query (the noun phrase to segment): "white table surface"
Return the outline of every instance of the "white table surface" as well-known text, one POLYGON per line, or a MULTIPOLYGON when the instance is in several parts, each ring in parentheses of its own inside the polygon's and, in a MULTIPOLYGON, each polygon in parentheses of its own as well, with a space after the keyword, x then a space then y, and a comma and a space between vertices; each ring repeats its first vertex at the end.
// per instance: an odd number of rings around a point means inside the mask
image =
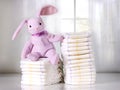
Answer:
POLYGON ((0 90, 120 90, 120 74, 118 73, 100 73, 102 74, 97 74, 97 78, 96 85, 90 86, 85 86, 75 85, 77 86, 72 85, 58 84, 47 86, 21 86, 20 82, 21 78, 20 79, 21 75, 19 74, 0 74, 0 90))

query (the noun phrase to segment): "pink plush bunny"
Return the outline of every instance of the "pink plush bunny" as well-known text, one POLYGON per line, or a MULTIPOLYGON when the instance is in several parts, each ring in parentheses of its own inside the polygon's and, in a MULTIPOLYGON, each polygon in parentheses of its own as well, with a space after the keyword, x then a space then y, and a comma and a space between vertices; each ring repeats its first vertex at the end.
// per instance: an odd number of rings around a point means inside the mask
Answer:
POLYGON ((27 58, 32 60, 35 61, 39 60, 41 58, 45 58, 43 57, 49 58, 50 62, 53 64, 57 64, 59 60, 59 55, 57 54, 53 44, 53 42, 56 42, 61 41, 65 38, 61 35, 56 35, 48 33, 44 28, 45 28, 44 24, 40 16, 43 15, 51 15, 57 12, 57 9, 53 6, 50 5, 43 7, 40 12, 38 16, 40 17, 33 18, 26 20, 22 21, 21 23, 14 34, 12 38, 13 41, 18 34, 24 25, 27 24, 28 28, 28 32, 32 34, 31 35, 30 39, 25 45, 22 52, 21 57, 23 59, 27 58))

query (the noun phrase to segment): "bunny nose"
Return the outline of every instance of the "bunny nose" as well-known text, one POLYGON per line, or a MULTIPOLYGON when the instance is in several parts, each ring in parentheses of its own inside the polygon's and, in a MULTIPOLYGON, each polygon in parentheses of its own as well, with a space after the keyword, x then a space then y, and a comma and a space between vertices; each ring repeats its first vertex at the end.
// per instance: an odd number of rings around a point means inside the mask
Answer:
POLYGON ((39 30, 39 27, 37 27, 36 30, 39 30))

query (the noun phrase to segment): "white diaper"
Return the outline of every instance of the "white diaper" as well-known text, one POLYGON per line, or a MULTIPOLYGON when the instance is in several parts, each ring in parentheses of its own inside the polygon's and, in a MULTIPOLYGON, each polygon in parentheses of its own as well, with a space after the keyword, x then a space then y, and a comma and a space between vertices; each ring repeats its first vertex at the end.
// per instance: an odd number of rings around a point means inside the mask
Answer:
POLYGON ((79 66, 69 68, 71 67, 68 67, 64 66, 65 70, 69 70, 73 71, 80 70, 86 70, 95 69, 95 66, 93 64, 92 66, 88 66, 84 67, 86 66, 83 67, 79 66))
POLYGON ((66 72, 71 73, 76 73, 87 72, 91 72, 96 70, 93 68, 89 69, 81 69, 75 70, 67 69, 66 72))
POLYGON ((67 47, 63 46, 61 47, 62 51, 66 51, 70 52, 77 51, 90 50, 92 50, 91 46, 87 46, 79 47, 69 47, 69 48, 66 46, 67 47))
POLYGON ((25 60, 21 60, 20 67, 21 67, 22 75, 21 80, 21 84, 30 85, 48 85, 57 83, 61 82, 63 78, 62 69, 61 70, 62 66, 61 62, 57 65, 52 65, 47 58, 43 58, 38 61, 31 61, 27 59, 25 60))
POLYGON ((76 55, 64 56, 64 59, 71 60, 78 60, 85 59, 89 59, 93 58, 93 54, 90 54, 86 53, 88 54, 78 55, 80 54, 76 55))
POLYGON ((96 71, 95 67, 93 51, 92 46, 92 42, 91 33, 89 32, 84 32, 80 33, 68 33, 64 35, 65 39, 63 41, 61 45, 62 46, 61 48, 63 60, 64 68, 65 79, 64 80, 66 84, 94 84, 96 79, 96 71))
MULTIPOLYGON (((82 82, 78 81, 79 82, 69 81, 65 80, 65 83, 71 85, 86 85, 84 86, 89 85, 91 85, 95 84, 95 81, 86 82, 82 82)), ((83 90, 84 90, 84 89, 83 88, 83 90)))
POLYGON ((89 38, 83 38, 81 39, 64 39, 63 42, 66 43, 72 43, 70 44, 75 43, 79 43, 90 42, 92 40, 89 38))
POLYGON ((39 69, 29 68, 24 68, 20 70, 23 72, 45 72, 47 70, 43 68, 40 69, 38 68, 39 69))
POLYGON ((33 75, 28 74, 24 74, 23 76, 22 74, 22 78, 25 78, 23 79, 30 77, 33 79, 35 78, 36 79, 40 78, 41 79, 46 79, 46 75, 35 75, 31 74, 33 75))
POLYGON ((65 72, 67 78, 67 76, 74 78, 75 77, 88 76, 96 76, 96 73, 94 72, 82 73, 72 73, 72 74, 65 72))
POLYGON ((95 60, 92 58, 88 59, 84 59, 76 60, 64 60, 66 65, 67 63, 68 65, 71 64, 75 64, 88 62, 93 62, 95 60))
POLYGON ((63 42, 62 44, 61 44, 63 48, 63 46, 66 47, 82 47, 87 46, 91 46, 93 44, 90 42, 78 43, 67 43, 67 44, 63 42))
POLYGON ((65 36, 64 34, 65 38, 73 38, 73 39, 85 37, 90 37, 91 36, 91 32, 87 32, 89 31, 85 32, 82 32, 78 33, 80 32, 74 33, 66 33, 65 36))
POLYGON ((82 51, 70 51, 72 52, 68 51, 70 52, 67 51, 65 52, 66 51, 62 52, 66 57, 66 55, 72 57, 76 56, 74 57, 79 56, 81 56, 87 54, 92 54, 94 52, 91 50, 84 50, 82 51))

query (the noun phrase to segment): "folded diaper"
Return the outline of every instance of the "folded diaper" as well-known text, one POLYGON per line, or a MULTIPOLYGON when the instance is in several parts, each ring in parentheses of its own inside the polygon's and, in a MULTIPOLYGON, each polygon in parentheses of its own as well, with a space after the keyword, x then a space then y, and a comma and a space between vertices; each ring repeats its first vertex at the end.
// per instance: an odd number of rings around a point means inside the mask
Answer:
POLYGON ((70 77, 72 78, 77 77, 87 76, 91 76, 92 78, 92 76, 96 77, 96 74, 94 72, 90 72, 88 73, 83 73, 79 74, 81 73, 76 74, 64 73, 66 74, 65 77, 65 78, 70 77))
POLYGON ((81 38, 90 37, 91 36, 91 32, 86 31, 85 33, 85 31, 83 32, 77 33, 79 32, 75 33, 67 33, 63 36, 66 38, 72 38, 74 39, 79 38, 77 39, 81 38))
POLYGON ((81 51, 86 50, 92 50, 91 46, 87 46, 79 47, 69 47, 69 48, 66 46, 67 47, 63 46, 61 47, 62 51, 69 51, 67 52, 71 51, 70 52, 76 51, 80 51, 81 49, 81 51))
POLYGON ((71 47, 82 47, 87 46, 91 46, 93 44, 91 42, 87 42, 79 43, 67 43, 67 45, 64 41, 62 44, 62 48, 63 46, 68 48, 71 47))
POLYGON ((38 72, 33 72, 29 71, 31 72, 26 71, 28 72, 24 71, 22 72, 21 73, 21 74, 26 75, 36 75, 40 76, 44 75, 45 76, 47 71, 45 72, 40 72, 42 71, 38 72))
POLYGON ((87 63, 79 64, 80 63, 76 64, 72 65, 74 64, 67 65, 66 63, 65 67, 68 68, 80 67, 78 66, 83 67, 89 66, 89 67, 93 65, 92 63, 87 63))
POLYGON ((34 75, 26 74, 24 75, 23 73, 22 78, 26 78, 27 80, 28 77, 32 77, 32 79, 37 78, 35 79, 39 78, 42 79, 46 79, 46 76, 48 75, 34 75))
POLYGON ((66 67, 64 66, 65 69, 73 71, 80 70, 88 70, 95 69, 94 65, 90 66, 88 66, 84 67, 86 66, 82 67, 78 66, 74 67, 68 67, 70 66, 66 67))
POLYGON ((76 76, 77 77, 68 76, 65 78, 70 79, 79 79, 77 80, 83 79, 92 78, 97 77, 93 74, 89 75, 82 76, 84 75, 76 76))
POLYGON ((93 71, 94 73, 95 69, 93 68, 91 69, 82 69, 71 71, 73 70, 67 69, 66 72, 69 73, 83 73, 92 72, 93 71))
MULTIPOLYGON (((44 64, 37 64, 39 65, 35 64, 26 63, 26 61, 24 62, 25 61, 20 61, 23 63, 20 63, 20 67, 23 68, 24 67, 25 68, 29 68, 27 67, 31 68, 34 67, 34 69, 40 68, 42 68, 40 69, 45 68, 44 64)), ((34 60, 33 63, 35 62, 34 60)), ((29 62, 30 62, 30 61, 29 60, 29 62)))
MULTIPOLYGON (((77 81, 79 82, 70 81, 72 82, 65 80, 66 82, 65 81, 66 84, 75 85, 86 85, 84 86, 88 85, 92 85, 95 84, 95 81, 83 82, 77 81)), ((85 90, 84 88, 83 90, 85 90)), ((88 89, 87 88, 87 90, 88 90, 88 89)))
POLYGON ((52 65, 47 58, 43 58, 38 61, 32 61, 28 59, 22 60, 21 59, 20 66, 22 75, 21 80, 21 84, 26 85, 48 85, 58 83, 62 81, 63 79, 62 68, 62 64, 60 60, 60 63, 57 65, 52 65))
POLYGON ((92 40, 89 38, 76 39, 71 39, 67 38, 69 39, 64 39, 63 42, 66 43, 72 43, 70 44, 75 43, 79 43, 88 42, 92 40))
POLYGON ((94 84, 96 79, 96 71, 95 67, 93 51, 92 46, 92 42, 91 33, 89 32, 83 32, 81 33, 68 33, 64 35, 65 37, 65 38, 62 43, 61 46, 62 55, 63 59, 64 69, 64 73, 65 77, 64 80, 66 84, 94 84))
POLYGON ((73 60, 78 60, 85 59, 89 59, 93 58, 93 54, 85 53, 87 54, 81 54, 83 55, 79 54, 73 55, 64 56, 64 59, 73 60))
POLYGON ((33 82, 32 80, 30 81, 26 80, 28 81, 21 81, 21 84, 28 85, 50 85, 52 83, 39 82, 41 81, 37 82, 33 82))
POLYGON ((81 75, 78 77, 79 76, 74 77, 76 76, 72 77, 74 76, 66 76, 65 79, 70 80, 80 80, 91 79, 91 82, 93 79, 94 81, 96 76, 93 74, 89 75, 91 74, 88 75, 84 75, 86 76, 81 75))
POLYGON ((83 77, 79 78, 74 79, 76 78, 67 78, 69 77, 65 78, 66 80, 75 81, 82 81, 86 82, 87 80, 87 82, 91 81, 95 81, 94 77, 90 77, 82 78, 83 77))
POLYGON ((88 62, 93 62, 94 59, 92 58, 87 58, 89 59, 85 59, 75 60, 76 59, 72 60, 66 60, 65 63, 69 65, 70 64, 75 64, 88 62))
POLYGON ((92 56, 93 51, 91 50, 85 50, 83 51, 78 51, 74 52, 76 51, 71 52, 69 51, 70 52, 65 51, 67 52, 63 51, 65 52, 61 52, 65 55, 72 57, 81 56, 81 58, 83 54, 83 56, 87 54, 88 55, 89 53, 89 56, 92 56))
POLYGON ((69 80, 65 79, 67 84, 76 84, 74 83, 81 84, 94 84, 95 80, 93 79, 80 80, 69 80), (70 82, 72 83, 69 83, 70 82))
POLYGON ((46 70, 43 68, 41 69, 37 68, 39 69, 28 68, 24 68, 20 71, 25 72, 44 72, 46 70))

